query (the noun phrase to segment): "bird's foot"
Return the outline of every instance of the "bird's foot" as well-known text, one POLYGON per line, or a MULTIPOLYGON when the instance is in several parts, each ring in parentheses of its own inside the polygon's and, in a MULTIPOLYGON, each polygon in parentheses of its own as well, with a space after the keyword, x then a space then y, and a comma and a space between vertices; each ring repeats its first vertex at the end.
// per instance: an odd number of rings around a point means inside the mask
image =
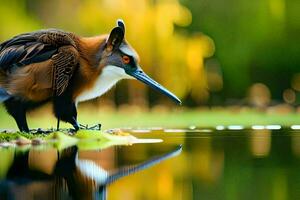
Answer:
POLYGON ((49 133, 54 132, 54 129, 53 128, 49 129, 46 129, 39 128, 35 129, 30 129, 30 131, 29 132, 33 134, 51 134, 49 133))
POLYGON ((89 130, 96 130, 100 131, 101 130, 101 126, 103 126, 99 123, 94 125, 90 127, 89 126, 89 130))
POLYGON ((90 126, 86 124, 87 125, 79 124, 80 129, 87 130, 96 130, 100 131, 101 129, 101 124, 99 123, 100 124, 96 124, 92 126, 90 126))
POLYGON ((79 128, 81 129, 85 129, 83 130, 88 129, 88 125, 86 124, 79 124, 79 128))
POLYGON ((71 128, 69 130, 68 128, 68 133, 74 134, 80 129, 71 128))

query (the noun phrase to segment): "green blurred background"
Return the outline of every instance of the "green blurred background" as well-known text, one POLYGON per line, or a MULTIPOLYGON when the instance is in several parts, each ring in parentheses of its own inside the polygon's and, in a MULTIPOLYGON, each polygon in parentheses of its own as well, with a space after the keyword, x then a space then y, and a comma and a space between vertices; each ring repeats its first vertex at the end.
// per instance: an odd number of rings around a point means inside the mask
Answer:
MULTIPOLYGON (((17 34, 45 28, 58 28, 76 33, 83 36, 90 36, 107 33, 115 26, 116 19, 123 18, 126 24, 126 38, 141 56, 141 65, 146 72, 177 95, 183 100, 183 107, 178 108, 165 97, 140 83, 136 81, 122 81, 109 92, 102 97, 89 102, 83 106, 89 110, 97 111, 102 106, 111 113, 116 111, 123 110, 128 113, 137 110, 147 111, 152 110, 167 113, 171 110, 191 110, 195 113, 201 113, 199 108, 225 108, 229 110, 240 110, 246 107, 261 112, 275 114, 287 113, 289 117, 298 110, 297 106, 300 100, 300 11, 300 1, 292 0, 180 0, 54 0, 50 1, 30 0, 2 0, 0 6, 0 40, 3 41, 17 34)), ((1 111, 1 126, 12 126, 3 111, 1 111)), ((89 118, 83 117, 80 121, 90 122, 92 118, 87 111, 89 118)), ((196 117, 188 113, 184 119, 188 121, 196 117)), ((212 118, 210 123, 226 122, 212 118)), ((157 118, 154 114, 149 122, 157 118)), ((196 126, 203 121, 195 121, 196 126)), ((118 124, 109 124, 113 126, 118 124)))

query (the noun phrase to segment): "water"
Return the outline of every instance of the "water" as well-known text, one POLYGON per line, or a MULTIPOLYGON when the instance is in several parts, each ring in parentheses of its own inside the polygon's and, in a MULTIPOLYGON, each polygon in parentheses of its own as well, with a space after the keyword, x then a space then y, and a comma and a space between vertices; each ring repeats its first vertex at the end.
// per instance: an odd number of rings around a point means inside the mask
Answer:
POLYGON ((32 148, 0 148, 0 199, 105 199, 112 200, 116 199, 149 200, 156 199, 160 200, 221 199, 300 199, 300 132, 296 130, 269 130, 265 129, 259 130, 228 130, 213 131, 208 129, 198 130, 194 128, 185 130, 177 129, 131 130, 134 135, 141 138, 161 138, 165 142, 153 144, 136 144, 129 146, 117 146, 108 148, 104 150, 81 150, 74 146, 63 150, 58 150, 52 147, 39 146, 32 148))

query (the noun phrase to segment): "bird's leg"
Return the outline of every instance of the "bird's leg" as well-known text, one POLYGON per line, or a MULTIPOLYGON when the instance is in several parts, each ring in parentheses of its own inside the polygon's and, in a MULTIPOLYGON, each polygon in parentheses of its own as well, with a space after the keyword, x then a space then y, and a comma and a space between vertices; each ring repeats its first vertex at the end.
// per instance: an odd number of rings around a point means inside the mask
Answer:
POLYGON ((10 98, 4 102, 4 104, 8 113, 14 118, 20 131, 23 132, 29 132, 29 130, 26 118, 26 107, 25 103, 21 102, 21 101, 14 98, 10 98))
POLYGON ((22 130, 20 131, 25 132, 29 133, 30 132, 27 122, 26 117, 26 113, 24 112, 21 117, 22 130))
POLYGON ((27 132, 28 134, 29 130, 28 125, 27 126, 26 113, 21 111, 16 115, 17 116, 12 115, 14 118, 20 131, 23 132, 27 132))
POLYGON ((80 127, 79 123, 77 121, 77 109, 75 103, 73 103, 72 106, 72 116, 69 122, 70 123, 72 124, 76 132, 77 131, 78 131, 80 127))
POLYGON ((60 121, 59 117, 57 120, 57 131, 59 131, 60 121))
POLYGON ((70 122, 73 126, 76 132, 77 131, 78 131, 80 127, 75 117, 73 117, 70 122))
POLYGON ((59 96, 56 96, 53 101, 55 117, 56 116, 58 120, 58 129, 60 120, 70 123, 74 127, 75 131, 79 130, 79 125, 77 121, 77 111, 75 103, 69 98, 63 95, 59 96))

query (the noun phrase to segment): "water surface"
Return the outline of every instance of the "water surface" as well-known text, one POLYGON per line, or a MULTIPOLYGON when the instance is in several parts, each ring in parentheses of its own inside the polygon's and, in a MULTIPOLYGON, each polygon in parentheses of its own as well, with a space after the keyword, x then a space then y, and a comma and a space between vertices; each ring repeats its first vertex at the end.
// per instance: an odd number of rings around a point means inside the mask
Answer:
POLYGON ((16 148, 0 148, 0 199, 110 199, 122 199, 145 200, 160 199, 164 200, 217 199, 300 199, 300 132, 295 130, 266 130, 224 130, 220 131, 207 129, 197 129, 193 126, 192 129, 162 129, 158 128, 142 130, 130 130, 133 135, 142 138, 161 138, 165 142, 153 144, 136 144, 129 146, 116 146, 101 150, 81 150, 75 146, 60 150, 47 146, 43 146, 16 148))

